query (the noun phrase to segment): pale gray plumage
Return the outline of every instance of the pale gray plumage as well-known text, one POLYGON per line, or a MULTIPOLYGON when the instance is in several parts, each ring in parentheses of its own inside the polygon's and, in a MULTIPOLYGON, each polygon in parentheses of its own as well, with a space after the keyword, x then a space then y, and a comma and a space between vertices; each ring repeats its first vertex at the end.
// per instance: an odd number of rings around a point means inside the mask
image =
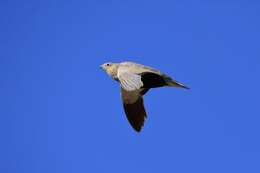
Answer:
POLYGON ((166 86, 171 86, 184 88, 189 89, 186 86, 174 80, 170 77, 156 69, 146 66, 132 62, 123 62, 119 63, 105 63, 101 65, 101 68, 105 70, 112 78, 120 83, 121 87, 121 95, 125 112, 128 120, 133 128, 139 133, 144 123, 145 117, 146 119, 146 114, 145 109, 143 103, 143 96, 149 89, 154 88, 166 86))
POLYGON ((118 74, 118 78, 123 88, 128 91, 132 91, 140 89, 143 85, 143 82, 141 80, 141 76, 133 73, 125 72, 127 71, 123 72, 120 72, 120 68, 119 67, 118 74))

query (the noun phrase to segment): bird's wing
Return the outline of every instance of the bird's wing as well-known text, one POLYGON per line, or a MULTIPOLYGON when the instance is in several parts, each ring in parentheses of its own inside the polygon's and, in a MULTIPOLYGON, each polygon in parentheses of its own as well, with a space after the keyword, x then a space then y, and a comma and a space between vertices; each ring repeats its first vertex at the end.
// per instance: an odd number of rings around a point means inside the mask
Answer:
POLYGON ((134 129, 138 132, 140 132, 141 129, 147 116, 146 113, 144 106, 143 99, 140 93, 139 94, 139 90, 132 91, 128 91, 121 87, 121 95, 123 103, 125 113, 129 122, 134 129))
POLYGON ((122 87, 126 90, 129 91, 134 91, 140 89, 143 85, 143 83, 141 79, 141 76, 137 74, 132 73, 126 70, 118 70, 118 78, 122 87))

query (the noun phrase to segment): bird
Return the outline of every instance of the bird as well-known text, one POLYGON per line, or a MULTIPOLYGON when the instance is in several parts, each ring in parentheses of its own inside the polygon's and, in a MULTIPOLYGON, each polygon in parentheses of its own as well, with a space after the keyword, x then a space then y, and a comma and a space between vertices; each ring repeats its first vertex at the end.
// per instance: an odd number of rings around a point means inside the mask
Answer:
POLYGON ((100 67, 110 76, 116 81, 120 83, 121 93, 121 97, 123 104, 124 111, 129 122, 132 127, 136 132, 140 132, 144 124, 147 115, 145 110, 143 97, 150 89, 155 88, 168 86, 169 87, 176 87, 180 88, 189 89, 188 87, 172 78, 164 73, 154 68, 133 62, 127 61, 118 63, 109 62, 103 63, 100 67))

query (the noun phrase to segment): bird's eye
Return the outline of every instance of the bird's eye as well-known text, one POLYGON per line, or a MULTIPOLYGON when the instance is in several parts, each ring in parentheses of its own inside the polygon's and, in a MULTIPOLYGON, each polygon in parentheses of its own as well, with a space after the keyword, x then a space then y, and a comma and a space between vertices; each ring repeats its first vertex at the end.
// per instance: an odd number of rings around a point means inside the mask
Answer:
POLYGON ((106 66, 109 66, 111 64, 107 63, 106 66))

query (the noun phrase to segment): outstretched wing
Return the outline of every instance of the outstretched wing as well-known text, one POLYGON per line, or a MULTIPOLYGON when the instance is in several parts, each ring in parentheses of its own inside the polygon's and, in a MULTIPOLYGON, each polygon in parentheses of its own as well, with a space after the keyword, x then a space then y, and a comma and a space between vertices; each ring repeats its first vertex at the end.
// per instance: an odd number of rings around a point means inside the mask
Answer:
POLYGON ((134 129, 138 132, 140 132, 146 118, 147 117, 146 112, 144 106, 143 99, 141 95, 138 90, 132 91, 128 91, 121 87, 121 95, 123 103, 125 113, 129 122, 134 129))
POLYGON ((118 71, 118 78, 122 87, 126 90, 128 91, 132 91, 140 89, 143 85, 143 83, 141 79, 141 76, 137 74, 132 73, 127 71, 118 71))

